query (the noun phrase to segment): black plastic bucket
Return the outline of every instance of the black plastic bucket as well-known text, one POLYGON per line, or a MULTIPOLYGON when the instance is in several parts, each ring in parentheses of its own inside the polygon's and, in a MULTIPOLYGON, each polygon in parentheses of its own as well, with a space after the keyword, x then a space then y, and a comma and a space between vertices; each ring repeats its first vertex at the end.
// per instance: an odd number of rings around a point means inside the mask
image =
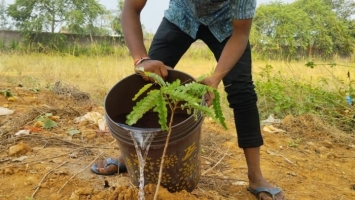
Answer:
MULTIPOLYGON (((143 80, 140 75, 132 74, 115 84, 107 95, 105 101, 105 116, 110 132, 117 141, 126 164, 128 172, 133 183, 138 187, 139 181, 139 165, 138 158, 134 144, 130 134, 131 131, 147 134, 147 132, 158 132, 152 142, 148 153, 144 170, 144 179, 145 184, 152 183, 157 184, 161 158, 167 137, 167 131, 161 131, 160 126, 157 121, 157 114, 153 113, 146 113, 141 120, 138 121, 136 125, 130 126, 125 124, 127 114, 131 112, 137 101, 131 101, 135 95, 147 82, 143 80)), ((201 125, 203 121, 203 116, 198 115, 197 120, 193 115, 188 115, 185 110, 178 109, 174 115, 174 121, 171 135, 169 141, 169 145, 166 153, 162 177, 161 186, 165 187, 171 192, 186 190, 190 192, 197 186, 200 178, 200 166, 201 146, 200 142, 201 130, 201 125)), ((175 70, 170 70, 167 78, 167 82, 171 82, 179 78, 183 84, 192 81, 193 77, 185 73, 175 70)))

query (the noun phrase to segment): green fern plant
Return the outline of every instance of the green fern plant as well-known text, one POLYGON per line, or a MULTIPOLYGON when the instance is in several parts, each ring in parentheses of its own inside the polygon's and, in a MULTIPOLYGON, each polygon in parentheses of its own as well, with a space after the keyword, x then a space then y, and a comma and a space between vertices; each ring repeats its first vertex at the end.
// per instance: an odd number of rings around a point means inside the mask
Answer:
MULTIPOLYGON (((218 91, 209 86, 197 82, 198 80, 182 85, 180 80, 178 79, 170 83, 164 81, 161 77, 154 73, 148 72, 144 72, 144 75, 153 78, 160 87, 159 89, 150 90, 144 98, 137 102, 132 111, 126 116, 126 124, 131 125, 135 124, 147 112, 153 108, 153 111, 158 113, 161 129, 165 131, 169 130, 168 121, 167 117, 169 112, 167 108, 168 106, 170 109, 171 114, 178 108, 180 102, 180 109, 186 109, 189 114, 193 113, 197 117, 198 111, 207 116, 211 117, 216 122, 222 125, 226 130, 227 128, 220 103, 220 96, 218 91), (212 102, 212 108, 205 106, 202 96, 209 92, 214 94, 214 98, 212 102)), ((133 99, 135 101, 154 84, 152 83, 148 83, 140 89, 133 99)))
POLYGON ((141 74, 149 77, 155 80, 154 84, 158 84, 161 88, 148 91, 153 85, 153 83, 149 83, 142 87, 134 97, 132 101, 135 101, 148 90, 147 95, 139 101, 136 104, 133 109, 126 117, 126 124, 131 125, 135 124, 138 120, 142 118, 144 114, 153 109, 154 112, 157 112, 161 129, 168 132, 167 137, 161 159, 160 167, 157 185, 154 197, 154 200, 157 199, 158 192, 162 177, 162 172, 164 164, 164 160, 169 142, 175 110, 180 107, 182 110, 186 109, 188 114, 193 114, 196 120, 199 112, 210 117, 215 121, 220 124, 226 129, 227 128, 220 104, 220 96, 217 90, 209 86, 200 83, 198 82, 204 78, 202 77, 189 83, 184 84, 178 79, 170 83, 164 81, 161 77, 154 73, 146 72, 142 69, 139 69, 141 74), (214 94, 214 98, 212 101, 212 108, 207 107, 202 97, 208 92, 214 94), (170 110, 170 119, 168 122, 168 107, 170 110))

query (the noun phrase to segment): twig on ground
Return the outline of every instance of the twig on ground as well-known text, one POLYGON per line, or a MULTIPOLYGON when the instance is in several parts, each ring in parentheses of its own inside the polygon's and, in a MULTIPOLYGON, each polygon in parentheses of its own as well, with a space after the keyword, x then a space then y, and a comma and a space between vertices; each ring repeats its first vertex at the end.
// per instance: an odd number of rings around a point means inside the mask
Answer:
POLYGON ((228 152, 230 147, 231 146, 229 146, 225 153, 223 155, 221 159, 213 166, 205 171, 201 174, 202 176, 206 174, 208 172, 215 168, 224 158, 228 152))
MULTIPOLYGON (((206 156, 204 156, 204 158, 209 157, 212 157, 212 154, 211 156, 212 152, 218 153, 221 152, 223 148, 221 147, 215 147, 211 148, 213 147, 203 146, 204 149, 208 149, 212 151, 211 152, 210 155, 206 156)), ((232 156, 230 155, 224 155, 230 157, 232 156)), ((212 158, 209 159, 211 160, 212 158)))
POLYGON ((203 158, 212 162, 216 162, 216 160, 214 160, 214 159, 207 156, 201 156, 201 158, 203 158))
POLYGON ((298 165, 294 163, 286 157, 282 155, 279 155, 282 157, 288 162, 291 164, 295 165, 296 166, 298 165))
POLYGON ((91 162, 85 167, 80 171, 75 174, 68 179, 58 191, 57 193, 61 193, 59 192, 68 184, 71 179, 72 179, 77 175, 82 172, 87 168, 93 164, 103 153, 104 155, 104 152, 101 153, 91 162))
POLYGON ((62 166, 68 162, 69 161, 66 161, 56 167, 47 172, 43 177, 36 188, 36 189, 31 196, 31 198, 34 198, 35 195, 41 186, 42 183, 47 176, 54 170, 62 166))

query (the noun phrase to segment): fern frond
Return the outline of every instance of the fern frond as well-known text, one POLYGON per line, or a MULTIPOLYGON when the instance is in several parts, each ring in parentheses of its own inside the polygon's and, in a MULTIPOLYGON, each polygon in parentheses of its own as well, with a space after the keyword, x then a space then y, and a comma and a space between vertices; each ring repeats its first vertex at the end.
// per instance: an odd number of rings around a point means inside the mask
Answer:
POLYGON ((185 92, 183 86, 181 88, 180 86, 175 89, 176 90, 171 90, 167 88, 164 89, 163 92, 164 93, 170 96, 169 97, 169 98, 174 99, 180 101, 185 101, 191 104, 196 104, 194 103, 200 104, 198 103, 202 102, 201 96, 197 96, 191 95, 185 92))
POLYGON ((213 90, 214 96, 214 100, 213 98, 212 104, 216 118, 218 118, 221 125, 226 129, 227 129, 227 125, 226 125, 224 116, 222 110, 221 105, 219 92, 215 89, 213 90))
POLYGON ((194 82, 192 83, 190 83, 185 85, 186 91, 187 93, 198 96, 202 96, 207 93, 210 89, 210 87, 206 85, 200 83, 194 82))
POLYGON ((144 85, 133 98, 132 100, 135 101, 137 100, 137 98, 150 88, 153 84, 151 83, 147 83, 149 84, 144 85))
MULTIPOLYGON (((161 77, 154 73, 148 72, 144 72, 145 75, 154 79, 161 87, 158 89, 149 91, 146 97, 137 102, 132 111, 126 117, 126 121, 127 125, 135 124, 144 114, 153 108, 153 111, 158 113, 160 126, 162 130, 168 130, 168 105, 169 103, 172 115, 174 111, 171 105, 181 102, 181 109, 186 109, 188 114, 193 114, 196 118, 199 112, 210 117, 215 121, 220 124, 226 129, 227 128, 220 103, 220 96, 217 90, 211 87, 194 81, 183 85, 181 85, 181 81, 178 79, 170 83, 164 81, 161 77), (213 110, 203 104, 203 96, 208 92, 213 92, 215 97, 212 102, 213 110)), ((149 83, 139 90, 139 91, 132 100, 135 100, 150 88, 154 84, 149 83)))
POLYGON ((177 80, 176 80, 169 84, 167 84, 167 89, 170 90, 174 90, 178 87, 180 86, 181 82, 178 78, 177 80))
POLYGON ((168 130, 167 120, 168 112, 167 108, 167 104, 163 96, 161 95, 160 94, 156 100, 156 106, 153 111, 157 112, 159 117, 159 121, 158 121, 160 125, 162 130, 168 130))
POLYGON ((210 117, 215 121, 218 123, 219 123, 219 119, 217 118, 216 117, 213 111, 214 110, 212 110, 205 106, 198 104, 190 104, 185 106, 188 106, 194 109, 194 115, 198 114, 197 113, 196 111, 198 110, 198 111, 202 112, 203 115, 206 115, 210 117))
POLYGON ((132 125, 136 123, 145 113, 155 106, 156 106, 157 99, 160 98, 161 94, 162 93, 158 90, 151 90, 147 95, 147 96, 138 102, 136 104, 133 108, 133 109, 126 117, 126 124, 128 125, 132 125))
POLYGON ((163 78, 156 74, 151 72, 144 72, 146 76, 153 78, 160 86, 166 86, 166 83, 163 79, 163 78))

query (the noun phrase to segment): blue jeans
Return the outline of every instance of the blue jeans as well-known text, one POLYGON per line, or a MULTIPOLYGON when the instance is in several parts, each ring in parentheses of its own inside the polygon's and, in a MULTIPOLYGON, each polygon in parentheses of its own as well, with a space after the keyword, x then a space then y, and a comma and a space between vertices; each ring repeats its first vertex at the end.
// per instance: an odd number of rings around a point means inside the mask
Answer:
MULTIPOLYGON (((259 116, 257 105, 257 96, 254 89, 254 85, 252 80, 251 65, 251 53, 250 44, 248 43, 244 53, 240 59, 227 75, 224 77, 223 81, 229 105, 234 111, 234 117, 237 131, 238 143, 239 147, 244 148, 251 148, 263 145, 263 139, 261 134, 259 116)), ((148 55, 152 59, 161 61, 166 65, 174 68, 184 54, 188 49, 192 43, 199 39, 205 43, 213 53, 216 60, 218 61, 225 45, 229 38, 220 43, 212 34, 207 26, 201 25, 199 28, 196 39, 194 39, 182 31, 174 24, 163 18, 163 19, 153 39, 148 55)))

